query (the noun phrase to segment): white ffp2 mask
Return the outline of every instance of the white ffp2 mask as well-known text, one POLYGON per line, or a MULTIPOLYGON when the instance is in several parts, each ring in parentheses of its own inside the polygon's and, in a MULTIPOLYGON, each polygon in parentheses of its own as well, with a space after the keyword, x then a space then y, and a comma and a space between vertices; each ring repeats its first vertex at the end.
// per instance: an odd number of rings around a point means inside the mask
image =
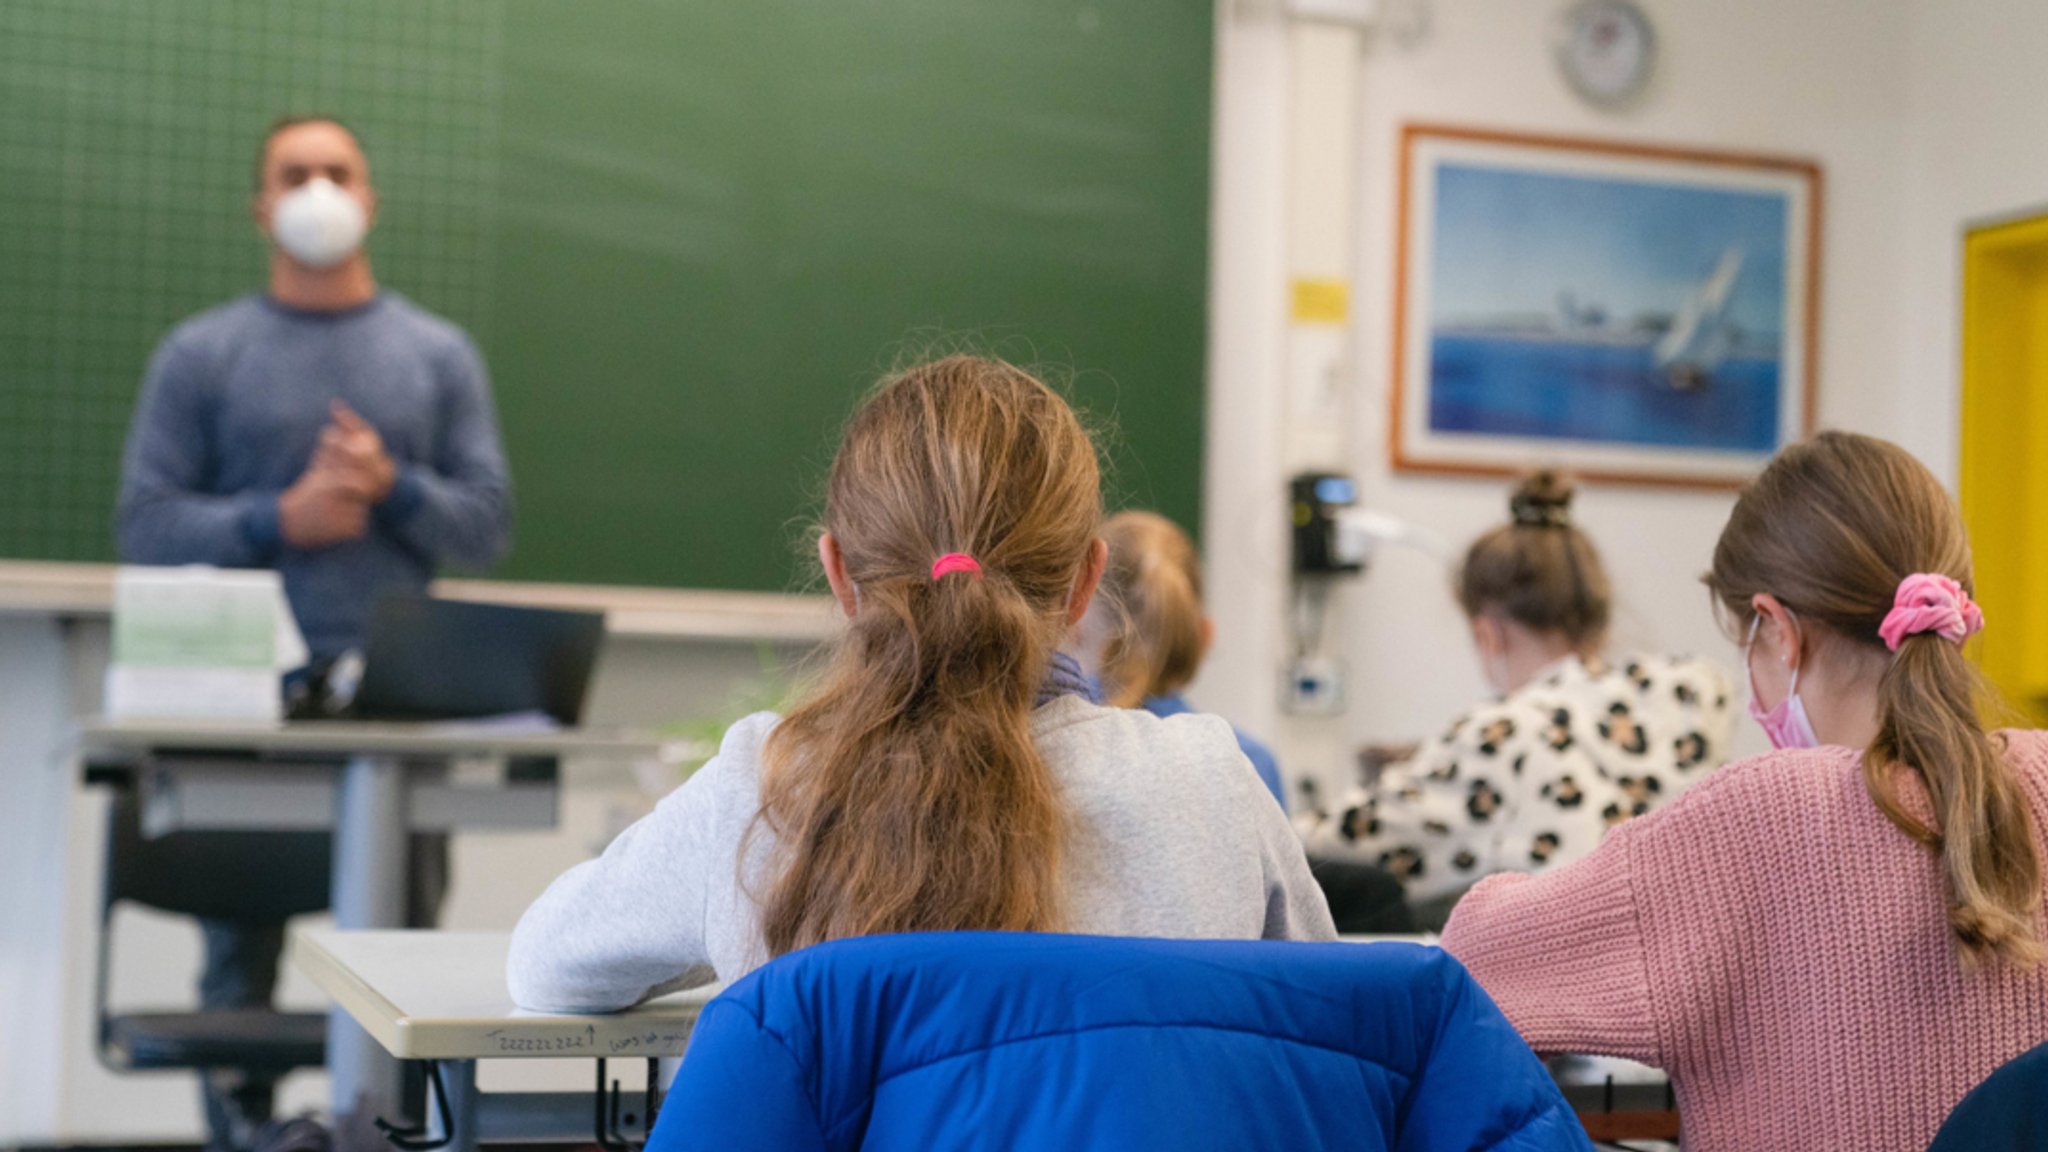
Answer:
POLYGON ((273 238, 280 248, 300 263, 314 269, 327 269, 340 263, 357 250, 367 233, 367 216, 360 202, 324 177, 316 177, 280 196, 273 211, 273 238))

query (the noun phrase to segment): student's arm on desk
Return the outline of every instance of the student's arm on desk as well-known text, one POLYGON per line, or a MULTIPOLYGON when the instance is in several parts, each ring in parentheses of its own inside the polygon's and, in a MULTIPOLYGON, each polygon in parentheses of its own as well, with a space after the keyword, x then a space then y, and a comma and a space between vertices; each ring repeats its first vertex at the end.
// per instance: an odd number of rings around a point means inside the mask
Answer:
POLYGON ((1503 872, 1481 881, 1457 904, 1441 939, 1442 946, 1464 963, 1532 1048, 1542 1055, 1577 1053, 1611 1055, 1662 1066, 1663 1053, 1632 864, 1640 833, 1665 813, 1656 813, 1618 826, 1593 853, 1573 864, 1539 876, 1503 872))
POLYGON ((390 496, 377 510, 378 520, 437 567, 447 562, 476 570, 491 566, 508 551, 511 534, 511 501, 510 482, 484 365, 473 345, 458 332, 453 334, 438 371, 443 422, 431 461, 397 461, 397 477, 390 496))
POLYGON ((728 732, 720 752, 649 814, 622 833, 599 858, 577 865, 559 877, 521 918, 513 933, 507 973, 511 998, 522 1008, 543 1012, 598 1013, 622 1010, 652 996, 712 979, 705 920, 712 886, 737 883, 738 863, 732 836, 720 837, 721 813, 755 791, 742 778, 754 771, 759 746, 776 718, 766 714, 745 719, 728 732))
POLYGON ((117 549, 124 562, 163 565, 202 563, 228 567, 260 566, 273 559, 281 538, 278 517, 278 491, 260 491, 218 496, 203 489, 217 464, 213 452, 216 433, 209 416, 207 356, 187 335, 175 332, 159 345, 147 370, 126 442, 116 514, 117 549))

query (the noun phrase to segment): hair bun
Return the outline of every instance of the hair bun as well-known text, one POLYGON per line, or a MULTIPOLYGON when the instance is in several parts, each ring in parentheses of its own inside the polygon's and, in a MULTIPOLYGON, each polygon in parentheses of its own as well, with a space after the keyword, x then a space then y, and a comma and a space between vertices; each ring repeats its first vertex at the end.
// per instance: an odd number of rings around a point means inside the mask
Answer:
POLYGON ((1511 519, 1515 525, 1526 527, 1565 528, 1571 525, 1570 509, 1575 493, 1575 486, 1569 478, 1550 470, 1542 470, 1524 477, 1516 486, 1509 503, 1511 519))

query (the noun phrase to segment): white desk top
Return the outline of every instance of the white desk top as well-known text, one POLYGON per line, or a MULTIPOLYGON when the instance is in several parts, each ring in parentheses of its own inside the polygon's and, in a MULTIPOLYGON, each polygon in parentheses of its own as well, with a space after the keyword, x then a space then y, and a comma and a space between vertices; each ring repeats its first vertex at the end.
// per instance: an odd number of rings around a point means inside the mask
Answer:
POLYGON ((540 731, 494 728, 487 724, 318 721, 272 724, 207 721, 118 720, 90 716, 80 721, 77 731, 83 752, 122 753, 237 750, 266 754, 322 756, 370 755, 403 757, 500 756, 584 756, 623 759, 659 759, 670 745, 645 735, 584 730, 540 731))
MULTIPOLYGON (((611 635, 637 638, 739 642, 815 643, 837 636, 844 623, 827 596, 704 590, 443 579, 433 583, 433 593, 440 597, 491 603, 604 611, 611 635)), ((102 618, 111 612, 115 565, 57 562, 0 560, 0 612, 24 612, 102 618)))
POLYGON ((524 1012, 512 1005, 504 978, 510 933, 463 933, 432 931, 297 930, 292 937, 291 960, 392 1054, 403 1059, 546 1058, 578 1057, 639 1058, 681 1056, 701 1008, 721 989, 713 985, 663 997, 618 1014, 599 1016, 549 1015, 524 1012))
MULTIPOLYGON (((504 977, 511 934, 391 930, 357 931, 301 929, 292 936, 291 960, 388 1050, 401 1059, 545 1058, 576 1057, 640 1058, 681 1055, 700 1010, 722 987, 713 985, 669 995, 618 1014, 598 1016, 550 1015, 524 1012, 512 1005, 504 977)), ((1434 944, 1434 935, 1345 937, 1352 942, 1395 941, 1434 944)))

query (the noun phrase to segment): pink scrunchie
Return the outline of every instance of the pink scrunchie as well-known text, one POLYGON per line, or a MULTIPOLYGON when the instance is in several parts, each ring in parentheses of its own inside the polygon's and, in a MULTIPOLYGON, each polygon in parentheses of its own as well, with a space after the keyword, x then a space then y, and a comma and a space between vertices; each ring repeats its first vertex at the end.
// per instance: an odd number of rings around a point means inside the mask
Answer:
POLYGON ((1907 577, 1898 588, 1893 606, 1878 631, 1890 650, 1896 652, 1906 637, 1927 632, 1937 633, 1958 646, 1984 626, 1983 613, 1957 582, 1948 576, 1935 573, 1918 573, 1907 577))
POLYGON ((946 575, 956 572, 963 572, 971 574, 979 579, 983 571, 981 566, 972 556, 962 553, 948 553, 938 558, 933 565, 931 571, 931 578, 934 582, 946 575))

